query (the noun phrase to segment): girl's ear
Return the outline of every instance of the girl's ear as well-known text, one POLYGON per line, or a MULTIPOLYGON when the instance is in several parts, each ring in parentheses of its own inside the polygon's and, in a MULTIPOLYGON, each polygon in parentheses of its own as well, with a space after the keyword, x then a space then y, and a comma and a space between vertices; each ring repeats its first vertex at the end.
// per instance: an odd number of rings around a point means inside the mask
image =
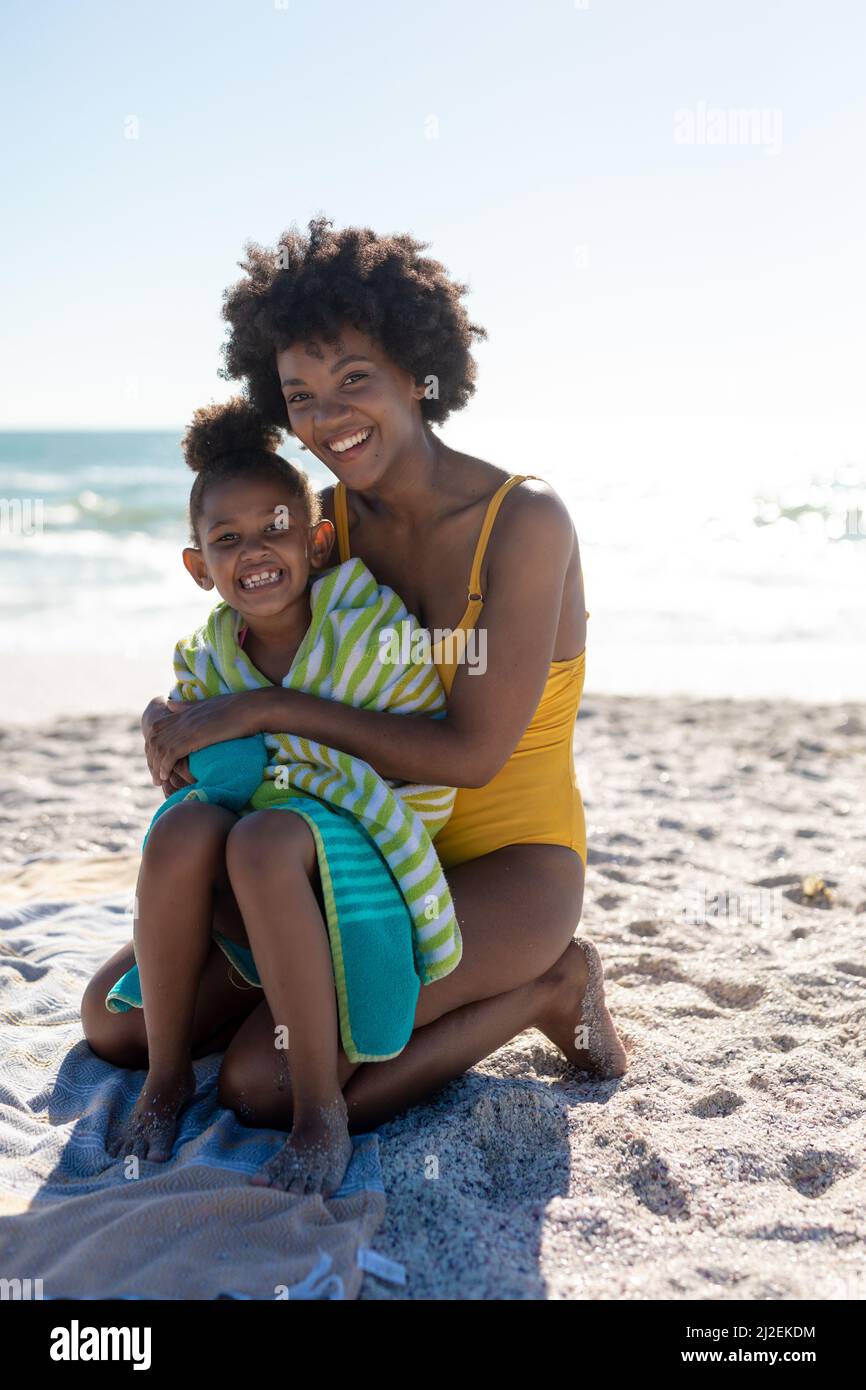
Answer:
POLYGON ((324 568, 332 551, 336 535, 335 529, 332 523, 327 519, 323 519, 310 529, 308 547, 308 552, 312 568, 319 569, 324 568))
POLYGON ((185 547, 182 553, 184 566, 195 581, 203 590, 211 590, 215 585, 207 570, 201 551, 193 547, 185 547))

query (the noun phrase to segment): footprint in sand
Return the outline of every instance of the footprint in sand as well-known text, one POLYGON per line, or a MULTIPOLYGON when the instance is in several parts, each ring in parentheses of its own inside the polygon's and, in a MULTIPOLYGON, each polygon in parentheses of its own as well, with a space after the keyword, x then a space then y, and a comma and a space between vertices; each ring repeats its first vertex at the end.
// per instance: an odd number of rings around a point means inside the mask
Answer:
POLYGON ((649 938, 659 936, 660 929, 657 923, 651 920, 638 920, 628 924, 628 930, 638 937, 645 938, 649 938))
POLYGON ((539 1086, 511 1086, 501 1085, 480 1097, 472 1109, 476 1128, 475 1143, 481 1152, 489 1178, 487 1199, 493 1206, 508 1206, 533 1200, 548 1200, 552 1192, 567 1190, 570 1161, 567 1114, 558 1099, 539 1086))
POLYGON ((651 983, 659 984, 684 982, 685 978, 674 961, 642 954, 637 961, 613 966, 605 970, 605 979, 613 981, 620 980, 631 975, 639 975, 645 977, 651 983))
POLYGON ((661 1155, 648 1149, 644 1141, 638 1140, 632 1146, 631 1153, 641 1160, 634 1168, 629 1176, 629 1182, 638 1201, 655 1215, 664 1216, 671 1220, 685 1220, 690 1214, 686 1192, 672 1175, 667 1163, 661 1155))
POLYGON ((855 1170, 857 1165, 844 1155, 830 1151, 807 1149, 787 1155, 785 1163, 785 1174, 788 1181, 801 1195, 812 1198, 819 1197, 840 1178, 855 1170))
POLYGON ((614 893, 605 893, 596 899, 596 906, 605 911, 611 910, 617 906, 624 900, 622 895, 614 893))
POLYGON ((713 1003, 725 1008, 750 1010, 755 1007, 763 998, 766 991, 761 984, 715 979, 700 986, 713 1003))
POLYGON ((689 1109, 689 1113, 701 1118, 708 1118, 725 1117, 731 1114, 744 1103, 742 1098, 735 1092, 724 1087, 719 1087, 697 1100, 689 1109))

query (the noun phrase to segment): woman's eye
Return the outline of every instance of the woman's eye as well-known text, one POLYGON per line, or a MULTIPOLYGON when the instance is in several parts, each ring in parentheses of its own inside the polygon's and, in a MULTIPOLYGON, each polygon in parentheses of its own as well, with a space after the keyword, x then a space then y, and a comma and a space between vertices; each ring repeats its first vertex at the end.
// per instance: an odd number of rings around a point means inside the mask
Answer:
POLYGON ((221 543, 225 541, 233 541, 237 539, 237 533, 226 533, 217 538, 217 542, 221 543))
MULTIPOLYGON (((309 393, 296 393, 287 398, 287 406, 294 406, 302 405, 305 400, 309 398, 309 393)), ((345 378, 343 384, 352 383, 353 385, 355 379, 364 379, 369 375, 361 370, 350 374, 345 378)))

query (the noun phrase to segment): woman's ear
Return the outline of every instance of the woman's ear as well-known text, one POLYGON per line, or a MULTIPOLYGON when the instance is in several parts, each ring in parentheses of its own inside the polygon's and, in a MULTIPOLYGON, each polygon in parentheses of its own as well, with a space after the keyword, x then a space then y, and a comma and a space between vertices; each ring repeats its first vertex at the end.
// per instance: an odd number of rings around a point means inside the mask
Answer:
POLYGON ((184 566, 195 581, 203 590, 211 590, 215 585, 207 570, 201 551, 193 547, 185 547, 182 553, 184 566))
POLYGON ((312 568, 319 569, 324 568, 332 551, 336 534, 333 524, 328 519, 323 519, 310 529, 308 547, 308 552, 312 568))

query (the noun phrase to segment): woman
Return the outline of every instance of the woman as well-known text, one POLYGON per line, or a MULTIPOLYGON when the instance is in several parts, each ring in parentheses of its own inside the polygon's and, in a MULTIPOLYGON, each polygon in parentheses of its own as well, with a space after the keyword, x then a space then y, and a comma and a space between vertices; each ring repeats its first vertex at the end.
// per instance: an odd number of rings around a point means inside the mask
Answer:
MULTIPOLYGON (((623 1074, 627 1059, 604 1002, 601 963, 591 943, 572 940, 581 915, 586 853, 583 811, 571 760, 573 726, 583 686, 586 617, 578 543, 569 514, 551 487, 445 446, 432 430, 475 391, 471 339, 487 335, 466 317, 460 285, 409 236, 380 237, 367 228, 332 232, 330 220, 316 218, 305 237, 293 227, 274 252, 251 245, 241 279, 227 294, 223 313, 230 326, 225 375, 244 380, 248 396, 268 420, 290 430, 338 479, 322 495, 324 514, 336 525, 340 560, 359 555, 380 582, 392 586, 429 632, 455 630, 458 640, 442 639, 432 652, 448 696, 448 716, 440 721, 363 710, 276 687, 169 709, 163 699, 152 700, 142 721, 151 774, 167 793, 189 780, 185 756, 210 743, 280 727, 347 751, 391 778, 458 786, 454 815, 435 842, 451 888, 463 938, 463 958, 453 973, 421 990, 412 1039, 401 1054, 388 1062, 352 1065, 342 1054, 340 1079, 353 1131, 364 1132, 427 1097, 526 1028, 537 1027, 575 1064, 603 1077, 623 1074)), ((223 954, 214 946, 199 988, 195 1056, 225 1048, 219 1098, 247 1124, 289 1129, 292 1107, 282 1054, 273 1047, 273 1021, 260 989, 240 993, 226 977, 223 954)), ((87 988, 82 1012, 86 1036, 97 1053, 127 1068, 145 1066, 146 1048, 140 1014, 108 1014, 104 993, 134 959, 131 944, 108 960, 87 988)), ((237 907, 225 893, 214 904, 215 927, 237 936, 237 907)), ((251 864, 270 853, 266 833, 249 846, 251 864)), ((278 1162, 268 1180, 284 1185, 278 1162)))

